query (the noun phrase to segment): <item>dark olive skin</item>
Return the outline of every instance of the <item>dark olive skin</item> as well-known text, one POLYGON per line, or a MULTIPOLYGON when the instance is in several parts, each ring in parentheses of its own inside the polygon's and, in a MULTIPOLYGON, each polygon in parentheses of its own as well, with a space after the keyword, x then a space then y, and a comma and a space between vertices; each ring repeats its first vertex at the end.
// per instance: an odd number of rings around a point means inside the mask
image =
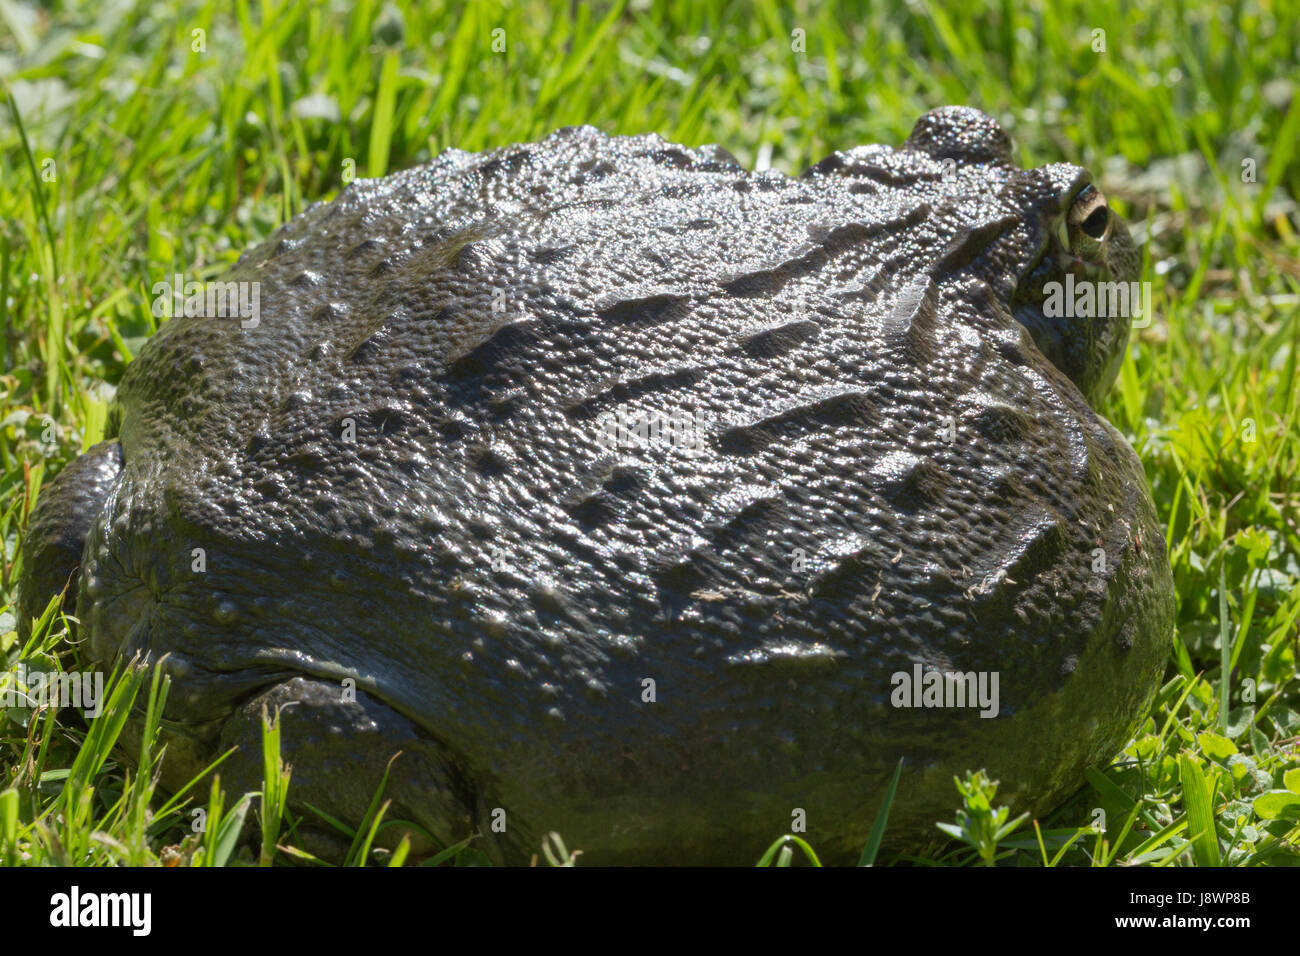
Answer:
POLYGON ((1048 812, 1127 742, 1159 684, 1173 626, 1173 587, 1161 531, 1135 452, 1093 408, 1110 386, 1128 341, 1128 318, 1047 318, 1041 308, 1046 282, 1136 278, 1133 243, 1080 167, 1017 168, 1004 130, 977 110, 949 108, 925 114, 901 149, 870 145, 831 155, 799 177, 744 171, 725 152, 578 128, 480 155, 449 151, 422 168, 348 186, 335 201, 310 208, 240 260, 224 279, 260 283, 260 321, 178 317, 166 323, 128 369, 118 393, 119 432, 46 487, 25 541, 24 622, 71 578, 88 655, 102 662, 169 655, 167 781, 182 782, 230 745, 242 748, 221 770, 230 788, 261 789, 260 712, 283 703, 292 803, 359 820, 393 752, 389 816, 417 822, 441 845, 472 835, 494 861, 526 862, 553 830, 588 863, 752 863, 774 838, 806 820, 806 836, 828 862, 856 861, 899 758, 905 763, 888 830, 892 848, 924 846, 957 806, 953 775, 985 767, 1016 811, 1048 812), (999 710, 893 707, 894 676, 915 667, 999 675, 999 710), (610 426, 688 414, 692 428, 640 444, 610 426))

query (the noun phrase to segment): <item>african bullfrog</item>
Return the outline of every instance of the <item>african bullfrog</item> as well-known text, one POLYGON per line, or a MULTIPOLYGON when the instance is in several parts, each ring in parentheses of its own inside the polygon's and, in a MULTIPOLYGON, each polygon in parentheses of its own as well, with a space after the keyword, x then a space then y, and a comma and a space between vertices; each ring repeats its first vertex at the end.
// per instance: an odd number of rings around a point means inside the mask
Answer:
POLYGON ((975 109, 945 108, 923 115, 902 147, 862 146, 830 155, 799 176, 745 170, 720 147, 685 148, 652 135, 612 137, 586 126, 480 154, 450 150, 421 167, 351 185, 291 220, 222 276, 258 314, 213 314, 210 296, 165 322, 124 374, 110 438, 73 463, 43 493, 26 537, 22 613, 26 621, 70 580, 88 657, 103 663, 168 655, 165 781, 184 782, 229 746, 241 747, 220 769, 228 788, 261 789, 261 712, 282 705, 291 803, 359 821, 392 756, 389 817, 415 821, 443 846, 469 836, 496 862, 525 862, 553 830, 588 863, 749 863, 793 825, 832 863, 857 859, 900 757, 904 765, 887 832, 895 847, 932 841, 957 804, 953 775, 985 767, 1015 810, 1049 811, 1126 743, 1157 689, 1172 634, 1174 593, 1162 534, 1137 455, 1096 409, 1123 359, 1133 316, 1045 307, 1062 283, 1127 283, 1138 277, 1135 245, 1085 170, 1062 162, 1021 170, 1003 128, 975 109))

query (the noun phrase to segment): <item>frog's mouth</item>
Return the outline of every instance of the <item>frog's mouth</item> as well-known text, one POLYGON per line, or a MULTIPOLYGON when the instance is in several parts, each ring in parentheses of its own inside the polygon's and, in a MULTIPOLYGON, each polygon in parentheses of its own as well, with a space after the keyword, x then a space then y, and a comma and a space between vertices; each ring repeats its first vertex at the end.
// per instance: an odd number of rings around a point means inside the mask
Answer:
POLYGON ((1012 311, 1018 321, 1028 329, 1042 354, 1077 385, 1092 406, 1100 403, 1118 373, 1131 325, 1144 298, 1137 294, 1138 253, 1124 223, 1109 207, 1101 191, 1086 181, 1067 207, 1044 233, 1037 250, 1022 274, 1012 299, 1012 311))

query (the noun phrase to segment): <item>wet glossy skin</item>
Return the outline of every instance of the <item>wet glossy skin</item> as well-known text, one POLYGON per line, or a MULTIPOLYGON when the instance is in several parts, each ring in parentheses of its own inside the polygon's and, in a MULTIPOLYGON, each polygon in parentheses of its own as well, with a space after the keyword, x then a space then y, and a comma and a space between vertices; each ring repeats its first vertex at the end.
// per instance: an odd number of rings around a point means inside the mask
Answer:
POLYGON ((1133 278, 1133 248, 1076 166, 1014 167, 1005 133, 979 112, 951 108, 924 116, 904 148, 862 147, 828 157, 800 178, 741 170, 724 152, 575 129, 482 155, 449 151, 427 166, 351 187, 295 219, 224 277, 260 283, 261 322, 179 317, 165 325, 129 369, 119 393, 121 433, 47 488, 28 537, 24 615, 65 581, 86 538, 76 608, 95 656, 171 655, 169 775, 178 781, 224 746, 245 744, 222 778, 260 788, 256 719, 264 703, 284 703, 295 800, 359 819, 393 750, 392 809, 447 842, 476 831, 494 859, 523 862, 554 829, 589 862, 750 862, 803 811, 810 841, 832 862, 856 858, 898 757, 907 760, 889 831, 895 846, 925 843, 957 804, 952 775, 985 766, 1017 809, 1046 811, 1124 743, 1158 683, 1172 626, 1172 586, 1160 529, 1134 452, 1088 405, 1108 388, 1127 340, 1126 320, 1045 320, 1040 288, 1067 267, 1083 278, 1133 278), (999 673, 1000 712, 891 707, 894 675, 917 666, 999 673), (615 427, 653 413, 691 426, 642 445, 615 427))

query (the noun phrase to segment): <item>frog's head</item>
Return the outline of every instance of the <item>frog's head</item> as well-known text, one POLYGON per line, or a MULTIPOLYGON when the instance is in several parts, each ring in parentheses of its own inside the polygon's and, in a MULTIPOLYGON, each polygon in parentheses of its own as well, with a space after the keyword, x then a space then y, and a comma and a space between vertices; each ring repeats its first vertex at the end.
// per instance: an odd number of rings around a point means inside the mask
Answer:
POLYGON ((1062 191, 1062 208, 1042 235, 1028 268, 1023 271, 1011 302, 1013 314, 1030 332, 1041 352, 1076 384, 1094 407, 1100 402, 1116 378, 1128 340, 1130 325, 1135 321, 1149 321, 1149 301, 1144 302, 1137 281, 1141 257, 1122 219, 1108 205, 1104 194, 1091 183, 1087 172, 1067 165, 1064 169, 1078 172, 1062 191))
POLYGON ((1095 407, 1116 378, 1134 320, 1149 321, 1149 297, 1140 296, 1137 281, 1141 258, 1122 219, 1110 207, 1087 170, 1063 162, 1023 171, 1013 161, 1011 139, 996 121, 976 109, 949 106, 921 116, 903 148, 920 153, 969 175, 958 177, 959 189, 988 189, 991 203, 1021 220, 1015 245, 1000 243, 1001 263, 1011 286, 1008 307, 1029 332, 1042 354, 1072 381, 1095 407))

